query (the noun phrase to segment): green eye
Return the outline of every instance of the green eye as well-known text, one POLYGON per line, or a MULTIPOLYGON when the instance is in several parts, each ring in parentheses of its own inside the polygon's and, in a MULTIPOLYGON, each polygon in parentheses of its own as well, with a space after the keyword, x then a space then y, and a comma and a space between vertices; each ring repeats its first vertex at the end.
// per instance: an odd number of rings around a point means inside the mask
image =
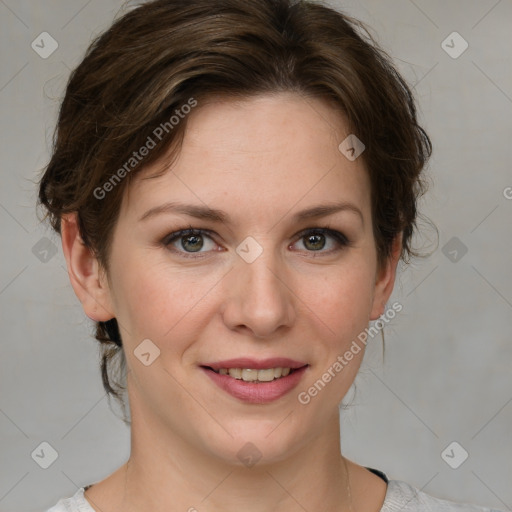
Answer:
MULTIPOLYGON (((200 257, 201 254, 205 255, 210 252, 215 251, 218 246, 212 237, 212 233, 208 230, 194 228, 190 228, 177 231, 170 234, 163 240, 163 244, 171 250, 185 257, 200 257)), ((346 246, 351 244, 344 234, 338 231, 327 228, 310 228, 296 235, 297 240, 293 245, 301 243, 303 246, 295 249, 309 253, 328 254, 342 250, 346 246)))

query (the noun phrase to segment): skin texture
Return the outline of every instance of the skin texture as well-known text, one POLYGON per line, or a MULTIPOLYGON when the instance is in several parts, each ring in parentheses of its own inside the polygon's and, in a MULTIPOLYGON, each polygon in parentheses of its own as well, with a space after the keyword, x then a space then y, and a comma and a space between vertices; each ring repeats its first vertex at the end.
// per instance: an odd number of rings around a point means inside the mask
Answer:
MULTIPOLYGON (((297 395, 308 388, 346 351, 359 333, 382 314, 394 284, 401 241, 397 238, 389 261, 379 269, 372 229, 369 179, 361 157, 351 163, 337 148, 349 133, 341 114, 320 99, 304 98, 289 92, 237 101, 216 99, 201 104, 189 115, 187 130, 179 157, 161 177, 154 177, 162 162, 147 167, 131 185, 123 199, 119 220, 115 226, 108 277, 79 237, 74 214, 63 219, 62 241, 71 282, 87 316, 96 321, 118 318, 128 367, 128 390, 132 420, 132 443, 129 463, 85 493, 95 510, 149 510, 249 511, 350 510, 345 467, 340 451, 339 403, 353 382, 365 351, 361 350, 307 406, 299 403, 297 395), (271 404, 247 404, 220 390, 199 367, 203 363, 238 357, 268 358, 282 356, 310 364, 297 388, 271 404), (148 210, 171 201, 224 210, 229 219, 221 223, 170 211, 139 220, 148 210), (190 227, 212 230, 212 237, 204 236, 201 252, 186 253, 179 239, 165 246, 166 235, 190 227), (311 207, 341 201, 354 205, 362 214, 347 209, 324 217, 295 221, 294 214, 311 207), (331 235, 325 235, 325 246, 315 252, 301 230, 326 227, 342 232, 350 242, 341 247, 331 235), (149 366, 144 366, 133 353, 143 339, 149 339, 160 349, 160 356, 149 366), (264 251, 253 263, 246 263, 235 250, 247 236, 254 238, 264 251), (254 467, 246 468, 236 455, 247 442, 252 442, 263 456, 254 467)), ((387 484, 365 469, 348 460, 353 510, 380 511, 387 484)))

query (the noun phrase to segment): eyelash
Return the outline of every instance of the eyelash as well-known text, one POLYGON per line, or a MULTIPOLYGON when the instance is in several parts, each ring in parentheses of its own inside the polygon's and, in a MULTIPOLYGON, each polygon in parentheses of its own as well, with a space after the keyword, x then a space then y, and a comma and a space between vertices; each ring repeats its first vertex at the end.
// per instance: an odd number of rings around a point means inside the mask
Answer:
MULTIPOLYGON (((213 232, 209 230, 191 227, 176 231, 169 234, 162 240, 162 244, 173 252, 177 253, 186 258, 196 259, 203 258, 212 251, 196 252, 188 252, 169 248, 173 242, 187 236, 206 236, 213 241, 213 232)), ((310 251, 306 250, 306 252, 314 254, 331 254, 342 250, 346 247, 350 246, 351 242, 344 234, 336 230, 331 229, 327 227, 319 227, 317 228, 307 228, 296 235, 296 242, 308 236, 317 235, 326 235, 332 237, 339 246, 335 249, 327 251, 320 250, 316 251, 310 251)))

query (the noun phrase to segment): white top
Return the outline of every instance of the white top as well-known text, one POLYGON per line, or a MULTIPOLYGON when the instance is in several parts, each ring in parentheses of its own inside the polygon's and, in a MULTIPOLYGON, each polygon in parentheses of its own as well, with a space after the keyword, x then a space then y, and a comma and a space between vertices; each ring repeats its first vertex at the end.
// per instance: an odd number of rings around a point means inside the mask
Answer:
MULTIPOLYGON (((481 506, 455 502, 433 497, 402 481, 394 480, 389 480, 384 502, 380 512, 500 512, 500 511, 481 506)), ((53 507, 46 512, 95 512, 84 496, 84 487, 81 487, 72 498, 62 499, 53 507)))

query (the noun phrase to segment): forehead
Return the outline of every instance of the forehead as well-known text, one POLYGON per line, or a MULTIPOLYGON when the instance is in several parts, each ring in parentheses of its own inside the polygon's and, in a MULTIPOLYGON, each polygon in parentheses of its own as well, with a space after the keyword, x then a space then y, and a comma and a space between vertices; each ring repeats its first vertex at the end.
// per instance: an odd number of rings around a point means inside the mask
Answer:
POLYGON ((361 210, 369 207, 369 181, 362 159, 351 162, 340 151, 338 146, 350 133, 341 112, 325 101, 292 93, 280 93, 241 100, 225 99, 211 99, 199 104, 189 116, 183 143, 175 159, 169 165, 169 155, 149 166, 138 174, 128 192, 124 207, 129 211, 137 213, 158 203, 176 199, 200 204, 233 206, 250 215, 264 216, 263 209, 280 215, 296 205, 306 206, 313 203, 348 200, 358 203, 361 210))

